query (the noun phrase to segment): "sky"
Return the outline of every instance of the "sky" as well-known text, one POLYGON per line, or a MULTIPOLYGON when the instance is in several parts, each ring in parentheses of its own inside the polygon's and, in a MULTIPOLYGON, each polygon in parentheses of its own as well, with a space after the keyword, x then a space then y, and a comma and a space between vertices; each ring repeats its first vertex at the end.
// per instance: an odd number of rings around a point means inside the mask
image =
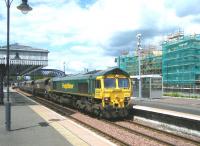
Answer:
MULTIPOLYGON (((81 73, 84 69, 95 70, 104 69, 117 65, 114 61, 117 56, 124 50, 133 51, 136 47, 137 41, 136 36, 138 33, 142 34, 142 46, 155 45, 159 47, 160 44, 168 34, 173 33, 180 29, 184 30, 185 34, 200 34, 200 10, 199 8, 200 0, 115 0, 28 0, 29 5, 34 9, 32 11, 25 15, 15 8, 21 3, 21 0, 13 0, 11 5, 10 28, 10 43, 17 43, 37 48, 49 50, 49 63, 48 68, 63 70, 65 61, 65 69, 66 73, 81 73)), ((0 0, 0 45, 6 45, 6 5, 4 0, 0 0)))

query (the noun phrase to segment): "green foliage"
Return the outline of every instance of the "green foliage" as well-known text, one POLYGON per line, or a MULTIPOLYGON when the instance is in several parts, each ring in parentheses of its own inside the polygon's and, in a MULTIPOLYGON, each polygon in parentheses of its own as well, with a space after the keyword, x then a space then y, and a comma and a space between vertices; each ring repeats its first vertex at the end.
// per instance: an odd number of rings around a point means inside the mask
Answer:
POLYGON ((170 92, 168 93, 164 93, 164 96, 168 96, 177 97, 181 97, 181 95, 179 93, 175 92, 170 92))
POLYGON ((189 95, 183 94, 176 92, 170 92, 162 94, 165 96, 177 97, 184 98, 196 98, 194 99, 199 98, 200 98, 200 96, 194 95, 189 95))

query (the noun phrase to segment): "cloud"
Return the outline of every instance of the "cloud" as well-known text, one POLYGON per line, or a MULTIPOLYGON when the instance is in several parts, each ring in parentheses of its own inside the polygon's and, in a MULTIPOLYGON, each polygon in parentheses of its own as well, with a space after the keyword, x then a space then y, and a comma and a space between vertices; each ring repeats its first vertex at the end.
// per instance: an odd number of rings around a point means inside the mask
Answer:
POLYGON ((131 50, 133 51, 137 46, 137 40, 136 36, 138 33, 142 34, 142 36, 141 40, 143 45, 148 44, 154 44, 149 42, 159 36, 161 37, 165 35, 169 34, 172 32, 173 32, 179 28, 175 27, 167 27, 164 29, 158 29, 157 27, 153 27, 151 28, 141 28, 136 30, 132 30, 123 32, 118 32, 114 34, 113 35, 109 40, 108 42, 109 42, 105 47, 106 47, 105 52, 105 54, 112 55, 110 56, 115 56, 120 55, 121 51, 124 50, 131 50))
POLYGON ((196 16, 193 20, 193 22, 198 23, 200 23, 200 16, 199 14, 197 18, 196 16))
MULTIPOLYGON (((198 7, 197 0, 188 1, 184 0, 179 0, 175 1, 169 0, 104 0, 61 0, 57 1, 53 0, 35 0, 33 1, 28 1, 33 10, 25 16, 15 8, 22 1, 13 1, 11 11, 10 39, 11 43, 17 42, 21 44, 32 46, 32 47, 48 49, 50 51, 49 58, 49 64, 48 68, 54 68, 63 70, 63 61, 68 65, 68 70, 75 73, 81 71, 85 68, 94 69, 104 69, 109 66, 115 66, 114 58, 119 55, 121 50, 133 50, 137 47, 136 33, 142 33, 142 45, 157 44, 162 40, 163 36, 173 32, 180 27, 188 34, 193 32, 200 33, 199 20, 200 16, 198 7)), ((0 1, 0 26, 4 26, 0 28, 0 41, 1 45, 6 45, 6 16, 6 7, 4 1, 0 1)))
POLYGON ((191 1, 185 0, 175 0, 177 1, 172 0, 168 0, 167 2, 166 0, 166 5, 169 7, 174 8, 178 17, 185 17, 191 15, 196 15, 200 14, 199 4, 199 0, 189 0, 191 1))
POLYGON ((76 73, 84 70, 84 68, 88 68, 90 70, 100 69, 105 69, 108 67, 115 66, 114 57, 111 57, 107 55, 104 55, 102 51, 102 48, 95 48, 94 46, 90 48, 89 47, 85 48, 86 47, 79 46, 79 48, 74 47, 57 51, 51 51, 49 55, 50 61, 49 59, 49 64, 48 68, 54 68, 63 70, 63 64, 65 61, 66 65, 66 72, 71 73, 76 73), (55 63, 56 65, 56 66, 54 65, 55 63))
POLYGON ((43 1, 39 0, 29 1, 31 0, 28 1, 29 5, 33 6, 31 7, 36 7, 42 5, 51 7, 60 6, 64 4, 66 4, 70 2, 72 0, 61 0, 57 1, 53 0, 41 0, 43 1))

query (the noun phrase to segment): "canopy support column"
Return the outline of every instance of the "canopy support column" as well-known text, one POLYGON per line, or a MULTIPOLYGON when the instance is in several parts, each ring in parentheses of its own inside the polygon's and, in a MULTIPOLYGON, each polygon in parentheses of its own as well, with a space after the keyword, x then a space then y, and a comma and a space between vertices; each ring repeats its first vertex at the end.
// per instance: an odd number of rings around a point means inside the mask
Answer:
POLYGON ((0 105, 4 104, 3 100, 4 98, 3 85, 3 81, 5 74, 5 65, 0 65, 0 105))

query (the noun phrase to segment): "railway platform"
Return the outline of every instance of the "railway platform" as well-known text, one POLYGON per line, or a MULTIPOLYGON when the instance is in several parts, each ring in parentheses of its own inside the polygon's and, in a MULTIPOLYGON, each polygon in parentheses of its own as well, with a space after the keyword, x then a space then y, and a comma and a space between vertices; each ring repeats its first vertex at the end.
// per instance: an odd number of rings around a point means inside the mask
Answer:
POLYGON ((46 146, 44 145, 53 146, 57 145, 62 146, 103 146, 101 145, 108 146, 114 146, 115 144, 93 132, 65 117, 53 111, 14 91, 10 89, 10 96, 12 105, 11 108, 11 131, 6 131, 5 126, 5 107, 0 105, 0 146, 46 146))
POLYGON ((131 105, 132 107, 133 105, 133 113, 135 114, 136 118, 137 116, 142 117, 153 120, 157 120, 161 122, 167 123, 187 128, 194 130, 200 131, 200 127, 198 123, 200 122, 200 99, 188 99, 184 98, 168 97, 162 97, 160 98, 152 98, 154 99, 146 98, 132 98, 131 105))

